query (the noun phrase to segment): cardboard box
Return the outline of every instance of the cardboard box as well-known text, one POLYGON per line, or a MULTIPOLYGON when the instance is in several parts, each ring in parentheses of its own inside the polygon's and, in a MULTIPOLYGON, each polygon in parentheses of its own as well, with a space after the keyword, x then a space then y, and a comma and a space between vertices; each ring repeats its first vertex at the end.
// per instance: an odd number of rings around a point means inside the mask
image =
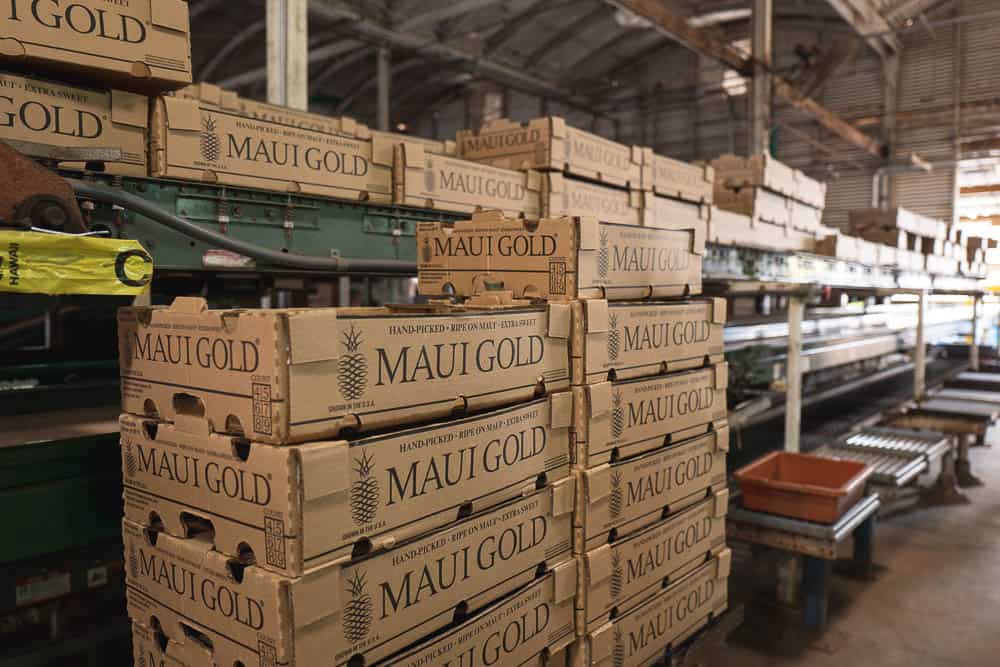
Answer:
POLYGON ((567 177, 560 173, 543 174, 542 217, 574 216, 584 218, 594 218, 601 222, 625 225, 640 225, 643 217, 641 192, 616 188, 567 177))
POLYGON ((422 144, 407 142, 395 146, 393 171, 394 203, 407 206, 462 213, 473 213, 483 210, 498 210, 511 217, 539 219, 541 210, 542 175, 533 171, 523 172, 500 168, 450 156, 429 153, 422 144))
POLYGON ((599 136, 567 125, 564 119, 557 117, 543 117, 522 124, 506 119, 492 120, 477 131, 465 130, 457 134, 458 154, 465 158, 510 169, 554 170, 605 183, 639 190, 642 186, 643 149, 636 146, 626 146, 599 136))
POLYGON ((563 393, 476 416, 349 441, 329 441, 286 447, 252 443, 241 438, 209 433, 205 422, 160 423, 125 414, 121 419, 126 519, 145 524, 151 515, 158 517, 167 533, 183 537, 192 521, 212 525, 214 549, 228 555, 248 557, 265 569, 295 577, 324 563, 341 562, 359 554, 377 551, 441 528, 473 512, 478 512, 569 477, 569 429, 572 413, 571 393, 563 393), (200 427, 187 432, 182 426, 200 427))
POLYGON ((575 385, 636 378, 690 369, 724 361, 724 327, 727 313, 725 298, 666 302, 610 302, 598 299, 574 302, 572 306, 573 318, 571 377, 575 385))
MULTIPOLYGON (((502 600, 475 612, 471 617, 446 632, 377 663, 378 666, 423 667, 434 664, 453 665, 517 665, 521 667, 543 667, 565 663, 564 651, 574 639, 574 603, 576 563, 570 560, 555 567, 538 580, 520 589, 502 600)), ((157 667, 214 667, 233 664, 250 651, 221 634, 196 626, 188 620, 154 602, 145 611, 158 622, 156 631, 138 622, 133 623, 133 646, 136 666, 157 667), (166 641, 162 649, 157 637, 166 641)), ((300 661, 293 661, 290 665, 306 665, 300 661)))
POLYGON ((760 221, 754 223, 749 216, 713 207, 708 227, 707 242, 721 245, 764 249, 769 250, 814 252, 816 243, 816 234, 801 231, 760 221))
POLYGON ((510 290, 516 298, 538 298, 556 301, 593 298, 617 300, 697 295, 701 293, 704 238, 695 231, 677 231, 601 223, 592 218, 545 218, 532 226, 497 214, 477 214, 471 220, 452 223, 430 222, 417 224, 419 292, 425 295, 439 295, 451 292, 458 296, 470 296, 494 289, 510 290))
POLYGON ((937 255, 924 255, 925 261, 924 271, 935 275, 954 276, 959 272, 959 261, 954 259, 937 255))
POLYGON ((643 188, 658 195, 698 204, 712 205, 715 179, 715 169, 708 164, 691 164, 653 153, 652 149, 645 149, 644 154, 643 188))
POLYGON ((164 533, 151 533, 128 521, 123 522, 130 617, 141 622, 155 614, 159 604, 191 622, 225 636, 243 647, 240 659, 246 665, 291 663, 345 665, 361 658, 370 665, 451 624, 457 608, 474 609, 490 604, 540 578, 540 573, 571 560, 573 485, 567 481, 466 519, 436 533, 346 564, 321 566, 296 579, 285 578, 252 565, 245 565, 212 549, 210 542, 197 536, 183 540, 164 533))
POLYGON ((588 551, 605 543, 612 537, 619 539, 660 521, 663 517, 695 504, 714 492, 721 497, 727 490, 726 458, 729 447, 729 427, 723 421, 707 434, 638 456, 579 470, 576 474, 578 482, 575 521, 577 528, 577 551, 588 551))
POLYGON ((397 146, 403 143, 417 144, 423 147, 424 152, 436 155, 455 156, 457 152, 457 146, 455 142, 450 140, 434 140, 407 134, 370 130, 373 143, 373 160, 379 164, 391 164, 395 158, 394 152, 397 146))
POLYGON ((791 228, 809 232, 815 232, 818 228, 822 226, 822 220, 823 210, 811 206, 795 200, 791 200, 792 211, 791 214, 791 228))
POLYGON ((706 368, 667 375, 619 382, 606 382, 574 388, 574 412, 573 441, 575 452, 574 462, 583 467, 591 467, 617 459, 630 457, 709 432, 714 428, 721 428, 727 414, 726 394, 728 382, 728 364, 720 363, 706 368))
POLYGON ((123 410, 171 422, 188 416, 208 420, 213 431, 239 434, 261 443, 282 444, 335 437, 345 429, 360 432, 447 417, 457 411, 479 411, 528 400, 545 392, 554 393, 569 387, 569 306, 476 308, 428 305, 395 310, 383 308, 341 308, 266 310, 208 310, 203 298, 177 298, 172 306, 121 308, 118 317, 123 410))
POLYGON ((837 233, 826 237, 818 241, 816 245, 816 253, 822 255, 853 262, 861 263, 876 267, 879 263, 879 250, 877 244, 849 235, 837 233))
POLYGON ((263 189, 278 192, 298 193, 385 204, 392 202, 392 165, 374 162, 373 143, 368 128, 349 119, 327 118, 243 99, 213 86, 202 86, 181 96, 159 97, 153 103, 150 136, 151 176, 263 189))
POLYGON ((748 186, 765 188, 818 209, 824 209, 827 185, 807 176, 803 172, 794 169, 776 160, 766 153, 745 157, 728 154, 723 155, 711 162, 716 172, 716 183, 730 189, 740 189, 748 186))
POLYGON ((793 204, 791 199, 759 187, 746 187, 736 190, 720 186, 717 182, 715 194, 715 207, 725 210, 749 216, 755 225, 762 222, 781 227, 792 227, 793 217, 793 204))
POLYGON ((852 235, 873 242, 899 249, 909 249, 909 233, 903 230, 893 227, 869 226, 860 226, 856 227, 852 225, 850 229, 852 235))
POLYGON ((643 192, 642 197, 643 204, 641 221, 644 226, 666 229, 707 229, 711 211, 711 205, 692 203, 655 195, 649 192, 643 192))
POLYGON ((859 230, 863 228, 877 228, 901 230, 915 236, 926 237, 944 240, 947 233, 947 227, 943 222, 926 217, 902 208, 890 209, 867 209, 851 211, 849 215, 849 223, 852 230, 859 230))
POLYGON ((644 667, 655 664, 667 657, 667 651, 690 637, 728 607, 728 578, 731 567, 731 552, 725 549, 719 556, 684 578, 660 592, 643 605, 581 637, 571 646, 569 666, 574 667, 644 667))
POLYGON ((591 632, 643 603, 658 592, 701 566, 725 549, 726 539, 726 517, 729 495, 726 490, 719 495, 714 495, 683 511, 634 535, 595 548, 578 557, 579 586, 577 595, 578 629, 591 632))
MULTIPOLYGON (((104 163, 104 171, 115 175, 147 177, 147 151, 148 101, 146 97, 120 91, 98 91, 52 83, 44 80, 0 73, 0 140, 14 140, 68 148, 116 148, 122 151, 122 160, 104 163)), ((84 163, 62 162, 60 168, 83 170, 84 163)))
POLYGON ((21 69, 67 75, 103 86, 111 85, 146 93, 155 93, 182 87, 192 81, 188 2, 184 0, 162 0, 139 2, 108 2, 104 0, 75 0, 71 3, 43 2, 36 0, 9 0, 0 19, 0 60, 21 69))

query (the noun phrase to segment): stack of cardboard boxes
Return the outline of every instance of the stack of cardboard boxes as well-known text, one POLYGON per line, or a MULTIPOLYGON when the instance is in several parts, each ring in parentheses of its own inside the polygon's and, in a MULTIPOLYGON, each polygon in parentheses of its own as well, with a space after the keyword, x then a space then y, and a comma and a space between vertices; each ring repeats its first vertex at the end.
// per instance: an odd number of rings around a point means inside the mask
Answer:
POLYGON ((708 241, 722 244, 764 247, 772 249, 814 252, 818 241, 831 232, 821 224, 826 195, 826 185, 777 161, 768 154, 760 154, 747 157, 724 155, 711 162, 715 172, 715 209, 712 214, 708 241))
POLYGON ((418 226, 419 290, 424 294, 497 301, 530 298, 572 313, 562 334, 569 340, 573 403, 571 454, 577 486, 573 533, 578 577, 576 630, 578 637, 570 652, 571 665, 639 665, 654 660, 701 628, 726 608, 730 554, 725 545, 727 427, 726 395, 728 368, 723 359, 724 300, 700 299, 703 229, 664 229, 607 223, 591 218, 545 218, 535 224, 485 212, 454 224, 424 223, 418 226))
POLYGON ((903 271, 941 275, 958 275, 966 258, 965 242, 955 227, 951 228, 943 222, 900 208, 888 209, 870 209, 851 211, 849 219, 849 230, 858 238, 876 246, 883 265, 896 267, 903 271))
POLYGON ((137 664, 241 665, 422 665, 475 653, 487 664, 540 664, 544 655, 556 656, 573 640, 577 567, 572 552, 575 481, 571 474, 572 399, 569 362, 569 306, 485 305, 254 311, 207 310, 201 299, 177 299, 170 308, 123 308, 119 317, 123 404, 121 423, 126 515, 124 527, 129 612, 135 627, 137 664))

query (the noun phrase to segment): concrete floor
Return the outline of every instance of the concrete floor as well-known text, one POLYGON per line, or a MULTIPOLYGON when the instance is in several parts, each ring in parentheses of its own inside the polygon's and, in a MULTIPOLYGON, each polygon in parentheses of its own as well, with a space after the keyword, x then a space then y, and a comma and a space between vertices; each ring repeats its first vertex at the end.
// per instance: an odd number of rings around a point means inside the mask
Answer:
POLYGON ((876 528, 875 562, 881 566, 873 582, 859 582, 835 574, 831 600, 830 625, 826 633, 818 637, 804 630, 797 615, 773 605, 773 573, 762 559, 741 558, 737 551, 732 598, 746 600, 746 622, 731 638, 723 660, 725 667, 805 666, 814 667, 980 667, 1000 665, 1000 451, 975 447, 971 453, 974 473, 986 483, 985 487, 964 490, 972 501, 970 505, 913 510, 882 520, 876 528))

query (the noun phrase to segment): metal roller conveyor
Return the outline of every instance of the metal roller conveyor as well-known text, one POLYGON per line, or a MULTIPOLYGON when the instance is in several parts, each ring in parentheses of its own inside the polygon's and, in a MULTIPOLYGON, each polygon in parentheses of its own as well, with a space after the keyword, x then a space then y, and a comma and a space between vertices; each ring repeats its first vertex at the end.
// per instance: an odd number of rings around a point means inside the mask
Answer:
POLYGON ((873 482, 899 488, 909 484, 947 452, 951 446, 949 439, 940 434, 896 429, 874 428, 854 433, 841 441, 827 445, 816 451, 816 455, 855 461, 867 464, 874 469, 873 482))

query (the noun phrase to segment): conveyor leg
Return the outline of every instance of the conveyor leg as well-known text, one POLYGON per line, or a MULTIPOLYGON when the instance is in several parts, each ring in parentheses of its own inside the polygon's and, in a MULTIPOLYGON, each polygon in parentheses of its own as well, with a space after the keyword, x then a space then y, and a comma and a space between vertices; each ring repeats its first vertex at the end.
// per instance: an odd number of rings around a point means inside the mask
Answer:
POLYGON ((979 320, 979 310, 981 301, 981 297, 977 295, 973 297, 973 307, 971 344, 969 353, 970 363, 970 367, 972 371, 980 371, 979 348, 978 338, 979 320))
POLYGON ((973 436, 959 435, 958 453, 955 465, 955 469, 958 485, 962 488, 967 488, 983 486, 983 482, 971 472, 971 465, 969 457, 969 453, 970 441, 973 436))
POLYGON ((874 533, 876 517, 874 515, 865 520, 853 533, 853 564, 856 576, 867 578, 872 575, 873 567, 874 533))
POLYGON ((806 626, 822 630, 826 628, 828 620, 828 611, 829 593, 833 561, 807 556, 803 556, 804 622, 806 626))
POLYGON ((779 603, 791 607, 797 607, 799 603, 800 584, 802 579, 802 556, 795 554, 785 554, 778 563, 777 576, 777 598, 779 603))
POLYGON ((950 451, 942 457, 941 466, 941 471, 933 486, 921 492, 920 505, 925 506, 940 506, 968 504, 971 502, 967 496, 958 490, 958 469, 959 465, 954 454, 950 451))

